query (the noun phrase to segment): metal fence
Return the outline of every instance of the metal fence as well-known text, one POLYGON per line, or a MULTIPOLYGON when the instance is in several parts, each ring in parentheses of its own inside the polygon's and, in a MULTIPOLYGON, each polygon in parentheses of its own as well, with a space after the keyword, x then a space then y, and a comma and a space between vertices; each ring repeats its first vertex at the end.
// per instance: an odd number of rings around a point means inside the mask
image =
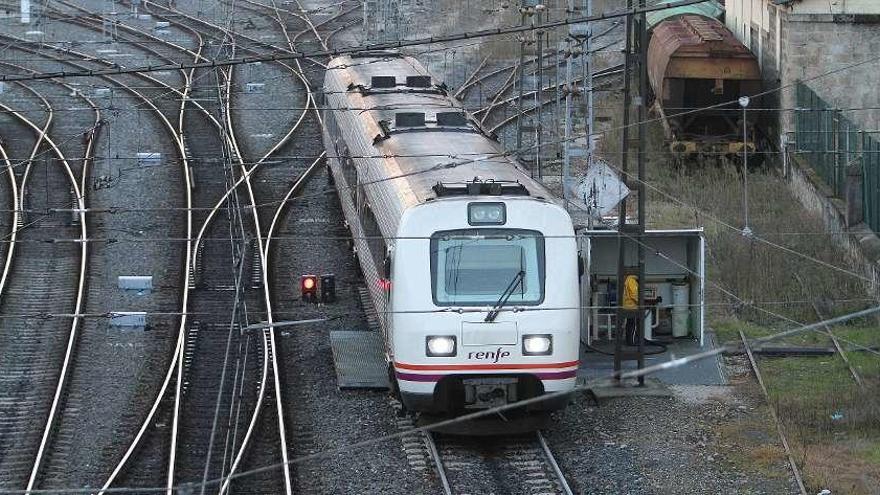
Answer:
POLYGON ((880 232, 880 142, 859 128, 804 84, 799 82, 796 88, 797 108, 795 112, 796 149, 838 197, 845 198, 847 170, 852 165, 861 166, 862 175, 863 213, 864 221, 876 232, 880 232))

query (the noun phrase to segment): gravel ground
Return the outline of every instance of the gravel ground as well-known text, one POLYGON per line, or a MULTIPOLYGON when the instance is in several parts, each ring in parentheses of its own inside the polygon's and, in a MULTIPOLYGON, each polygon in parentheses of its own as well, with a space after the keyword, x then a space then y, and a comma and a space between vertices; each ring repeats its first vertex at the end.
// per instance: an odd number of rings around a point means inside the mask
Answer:
MULTIPOLYGON (((78 351, 78 363, 72 375, 68 408, 62 419, 57 437, 58 450, 54 452, 47 467, 47 487, 92 486, 103 481, 109 472, 107 465, 118 459, 112 445, 119 443, 119 434, 143 406, 138 403, 155 395, 155 380, 166 357, 171 319, 150 319, 150 332, 128 332, 111 329, 107 318, 87 318, 84 323, 78 351)), ((121 242, 97 242, 91 245, 85 312, 130 311, 174 312, 177 308, 180 251, 174 243, 145 240, 182 236, 181 225, 174 212, 126 212, 90 215, 90 237, 101 239, 114 238, 121 242), (154 275, 155 292, 147 295, 124 293, 117 288, 117 275, 154 275)), ((131 111, 134 107, 145 107, 141 101, 116 87, 111 98, 97 98, 105 124, 98 135, 96 146, 97 159, 87 181, 87 204, 94 208, 127 208, 180 206, 180 189, 150 186, 181 183, 181 171, 166 132, 150 110, 131 111), (150 168, 139 167, 134 158, 137 152, 162 152, 163 164, 150 168), (96 187, 93 179, 103 175, 112 178, 104 187, 96 187)), ((44 28, 45 37, 53 39, 101 40, 100 35, 83 27, 51 21, 44 28)), ((100 56, 109 47, 86 42, 74 49, 100 56)), ((114 45, 114 49, 138 59, 149 60, 149 55, 137 52, 131 45, 114 45)), ((108 86, 108 81, 78 78, 77 82, 88 91, 91 86, 108 86)), ((39 70, 58 70, 65 66, 52 62, 37 63, 39 70)))
POLYGON ((775 454, 770 462, 763 464, 746 461, 750 453, 764 448, 777 453, 780 448, 772 430, 768 411, 761 399, 748 385, 747 369, 737 366, 727 366, 736 386, 673 386, 673 397, 645 397, 610 399, 598 405, 581 395, 564 411, 556 416, 555 423, 547 432, 547 440, 577 493, 603 494, 622 493, 645 494, 674 493, 776 494, 797 493, 783 456, 775 454), (744 426, 736 435, 728 434, 739 426, 744 426))
MULTIPOLYGON (((285 386, 290 417, 289 423, 295 438, 292 447, 296 456, 338 448, 360 441, 396 433, 398 429, 394 410, 386 392, 341 391, 337 388, 329 335, 329 331, 367 329, 367 324, 360 308, 357 289, 362 282, 352 254, 344 239, 323 239, 317 236, 345 236, 347 232, 342 225, 341 211, 335 194, 329 193, 300 202, 285 224, 282 236, 295 238, 286 242, 293 261, 279 265, 276 280, 279 294, 288 295, 279 301, 278 309, 288 317, 311 318, 323 315, 339 318, 325 325, 282 332, 283 357, 286 365, 285 386), (298 301, 298 273, 333 273, 337 276, 338 302, 319 308, 298 301)), ((311 461, 295 467, 299 489, 306 493, 437 493, 437 489, 422 473, 408 468, 408 461, 400 440, 394 439, 370 447, 311 461)), ((309 185, 303 195, 313 195, 327 186, 322 176, 317 175, 309 185)))
MULTIPOLYGON (((677 387, 673 398, 632 398, 611 400, 597 408, 582 396, 556 417, 546 437, 578 493, 789 493, 792 487, 783 462, 776 462, 763 471, 741 460, 753 443, 722 433, 732 424, 755 422, 766 425, 766 410, 746 387, 677 387)), ((336 386, 328 332, 335 329, 366 329, 366 322, 357 302, 358 270, 344 239, 345 232, 337 199, 334 194, 317 194, 327 186, 319 174, 304 192, 310 199, 298 201, 280 235, 291 237, 274 255, 282 261, 274 274, 277 310, 286 319, 326 315, 339 317, 330 324, 280 332, 285 369, 285 399, 294 456, 300 456, 398 432, 407 425, 396 418, 394 409, 385 392, 339 391, 336 386), (320 309, 298 301, 298 275, 307 272, 336 272, 340 302, 320 309)), ((89 322, 83 343, 93 367, 79 378, 95 385, 87 393, 97 401, 77 414, 71 443, 76 446, 78 483, 94 483, 90 474, 118 456, 114 449, 101 450, 116 441, 114 433, 129 412, 142 410, 142 400, 151 399, 152 383, 168 352, 171 318, 145 333, 110 333, 104 320, 89 322)), ((173 308, 179 284, 179 251, 173 243, 140 241, 102 245, 93 250, 88 311, 135 309, 159 310, 173 308), (120 293, 115 287, 115 276, 124 273, 153 273, 158 290, 148 297, 120 293)), ((305 493, 438 493, 440 489, 429 468, 412 460, 399 439, 295 466, 298 488, 305 493)), ((166 186, 180 183, 180 170, 169 162, 155 169, 140 169, 116 162, 98 167, 94 173, 122 177, 112 187, 90 192, 92 207, 161 205, 174 206, 180 202, 175 189, 166 186)), ((259 139, 273 142, 282 136, 277 131, 296 111, 260 112, 278 100, 281 107, 297 107, 303 102, 278 84, 280 79, 290 84, 289 77, 265 65, 239 70, 237 83, 266 81, 270 90, 238 100, 252 110, 243 117, 251 134, 275 134, 270 138, 249 136, 246 153, 253 157, 268 149, 259 139)), ((165 157, 174 156, 157 122, 142 111, 134 119, 123 110, 105 115, 110 124, 99 140, 99 154, 129 156, 139 150, 161 151, 165 157)), ((92 235, 98 237, 162 238, 181 234, 168 226, 172 213, 108 215, 93 223, 92 235)), ((477 49, 461 48, 455 63, 440 50, 423 54, 438 76, 458 85, 482 58, 477 49)), ((57 25, 44 30, 47 37, 101 40, 100 36, 78 28, 59 30, 57 25)), ((314 131, 309 133, 305 143, 283 150, 288 153, 315 154, 321 149, 314 131)), ((352 29, 335 38, 337 47, 361 42, 359 30, 352 29)), ((754 431, 761 445, 775 445, 775 437, 760 428, 754 431)), ((112 104, 121 109, 137 104, 131 97, 115 95, 112 104)), ((271 181, 284 180, 284 171, 276 169, 269 176, 271 181)), ((135 20, 143 27, 150 26, 154 19, 142 17, 135 20)), ((253 13, 238 13, 238 18, 260 21, 253 13)), ((293 179, 300 164, 288 169, 287 179, 293 179)), ((141 62, 158 60, 145 54, 136 56, 141 62)), ((176 83, 176 74, 158 75, 176 83)), ((100 1, 88 2, 100 13, 100 1)), ((84 51, 97 48, 95 44, 77 48, 84 51)), ((21 36, 27 26, 11 30, 21 36)), ((307 2, 307 7, 320 6, 323 2, 307 2)))

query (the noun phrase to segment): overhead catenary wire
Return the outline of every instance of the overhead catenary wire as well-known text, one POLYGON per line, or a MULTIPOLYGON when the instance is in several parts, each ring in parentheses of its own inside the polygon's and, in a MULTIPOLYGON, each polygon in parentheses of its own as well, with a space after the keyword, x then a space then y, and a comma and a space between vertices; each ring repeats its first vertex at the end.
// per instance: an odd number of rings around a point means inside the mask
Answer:
MULTIPOLYGON (((428 425, 421 426, 328 449, 294 458, 289 461, 289 465, 299 465, 311 461, 347 454, 389 441, 418 433, 445 428, 476 419, 500 414, 561 397, 569 396, 578 392, 583 392, 611 378, 631 379, 678 367, 729 352, 733 352, 743 347, 742 343, 729 343, 717 348, 633 370, 607 375, 578 384, 570 391, 552 392, 527 399, 470 413, 428 425)), ((873 316, 880 313, 880 305, 807 325, 800 326, 753 339, 747 343, 760 349, 761 345, 797 334, 843 323, 855 319, 873 316)), ((204 484, 210 486, 217 486, 227 481, 244 479, 249 476, 276 470, 284 467, 283 462, 259 467, 228 476, 209 480, 204 484)), ((0 495, 9 495, 42 494, 46 495, 92 493, 94 488, 69 488, 46 490, 0 490, 0 495)), ((107 488, 103 493, 158 493, 166 491, 168 487, 140 487, 136 488, 107 488)), ((175 486, 175 490, 199 486, 203 483, 189 483, 175 486)))
POLYGON ((307 53, 299 52, 235 58, 195 63, 165 64, 126 68, 105 69, 81 71, 64 71, 26 76, 4 74, 0 76, 0 81, 7 82, 22 80, 31 80, 76 77, 88 77, 102 75, 115 75, 163 71, 171 69, 213 68, 262 62, 282 61, 329 57, 372 51, 378 51, 481 38, 567 26, 574 24, 613 19, 703 3, 710 0, 680 0, 675 2, 638 9, 618 11, 590 16, 569 17, 564 19, 535 24, 489 29, 409 40, 359 45, 334 49, 320 50, 307 53))
MULTIPOLYGON (((801 80, 805 82, 820 79, 843 71, 848 70, 880 60, 880 56, 875 56, 867 59, 842 66, 801 80)), ((733 101, 716 104, 671 115, 670 117, 675 117, 688 114, 729 105, 736 102, 733 101)), ((791 83, 753 95, 756 97, 776 92, 780 92, 797 84, 798 83, 791 83)), ((622 129, 623 125, 615 128, 593 133, 588 136, 586 134, 574 136, 568 139, 576 139, 601 135, 611 131, 622 129)), ((498 156, 508 156, 512 154, 518 153, 522 150, 514 150, 498 156)), ((564 139, 546 143, 543 145, 557 144, 564 141, 564 139)), ((645 120, 645 123, 659 121, 661 117, 645 120)), ((628 124, 628 126, 635 126, 640 125, 640 122, 628 124)), ((628 14, 613 14, 616 16, 626 15, 628 14)), ((666 4, 667 8, 673 4, 666 4)), ((534 148, 534 145, 528 148, 534 148)))

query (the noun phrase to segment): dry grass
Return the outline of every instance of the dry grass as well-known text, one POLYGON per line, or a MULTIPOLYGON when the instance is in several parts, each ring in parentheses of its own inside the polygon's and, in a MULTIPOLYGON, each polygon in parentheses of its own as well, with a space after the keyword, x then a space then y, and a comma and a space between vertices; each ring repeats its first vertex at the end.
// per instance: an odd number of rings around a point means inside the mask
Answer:
MULTIPOLYGON (((846 252, 826 232, 821 218, 805 210, 789 191, 786 181, 771 167, 758 167, 749 172, 749 225, 754 232, 770 244, 743 236, 738 230, 744 226, 742 172, 733 164, 675 169, 664 150, 661 126, 655 122, 649 126, 648 195, 648 224, 653 228, 704 226, 707 242, 707 316, 721 341, 739 340, 738 330, 742 329, 750 338, 769 334, 793 325, 784 318, 811 323, 822 318, 845 313, 874 304, 863 281, 832 267, 849 270, 846 252)), ((870 494, 880 492, 880 356, 862 352, 849 352, 849 357, 866 382, 866 390, 859 389, 840 357, 768 359, 758 359, 771 395, 771 405, 779 413, 811 493, 827 487, 835 493, 870 494)), ((737 461, 766 473, 779 472, 786 462, 768 414, 756 414, 755 424, 747 420, 733 422, 720 433, 729 444, 745 446, 732 453, 737 461)), ((865 345, 880 346, 880 332, 876 320, 866 320, 833 329, 841 337, 865 345)), ((609 113, 603 151, 607 160, 616 165, 620 164, 620 114, 609 113)), ((792 344, 831 346, 828 336, 814 332, 787 339, 792 344)), ((635 170, 635 158, 630 159, 630 171, 635 170)), ((745 386, 754 392, 756 385, 745 386)))

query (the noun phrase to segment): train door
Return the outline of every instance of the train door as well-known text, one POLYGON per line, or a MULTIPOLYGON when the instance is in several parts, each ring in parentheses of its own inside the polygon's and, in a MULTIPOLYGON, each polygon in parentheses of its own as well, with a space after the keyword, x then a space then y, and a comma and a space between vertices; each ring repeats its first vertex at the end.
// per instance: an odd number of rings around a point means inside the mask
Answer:
POLYGON ((590 345, 591 305, 592 294, 591 279, 589 272, 591 247, 590 239, 585 235, 577 235, 578 254, 579 286, 580 295, 579 300, 580 309, 579 313, 580 327, 580 339, 583 344, 590 345))
POLYGON ((392 296, 392 292, 394 288, 392 282, 392 264, 393 262, 392 249, 389 248, 383 261, 382 268, 382 285, 384 290, 385 312, 379 316, 384 323, 382 327, 389 354, 393 348, 392 341, 393 336, 392 325, 393 320, 392 315, 393 311, 392 296))

